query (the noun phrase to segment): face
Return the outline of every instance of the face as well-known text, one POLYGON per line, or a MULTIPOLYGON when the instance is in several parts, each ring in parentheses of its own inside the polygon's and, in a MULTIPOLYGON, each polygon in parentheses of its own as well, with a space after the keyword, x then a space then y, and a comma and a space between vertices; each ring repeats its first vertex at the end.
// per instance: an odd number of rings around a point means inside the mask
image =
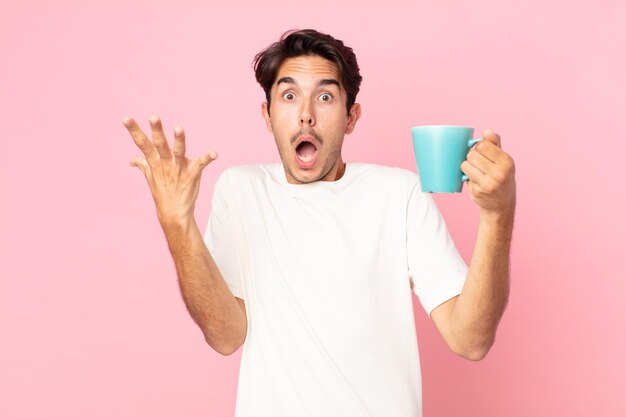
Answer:
POLYGON ((341 178, 345 169, 341 154, 344 135, 352 132, 360 115, 360 105, 355 103, 347 115, 346 110, 346 95, 337 66, 333 62, 318 56, 301 56, 287 59, 280 66, 270 95, 271 99, 269 115, 266 102, 262 104, 262 111, 268 130, 273 133, 288 182, 294 184, 302 184, 317 181, 333 181, 341 178))

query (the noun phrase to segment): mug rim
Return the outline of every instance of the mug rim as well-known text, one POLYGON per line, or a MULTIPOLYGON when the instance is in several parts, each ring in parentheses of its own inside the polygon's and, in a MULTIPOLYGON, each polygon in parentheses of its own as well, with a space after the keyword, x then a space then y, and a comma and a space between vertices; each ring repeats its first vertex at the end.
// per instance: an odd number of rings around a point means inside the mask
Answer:
POLYGON ((473 129, 473 127, 456 125, 418 125, 411 128, 414 129, 435 128, 447 128, 468 129, 473 129))

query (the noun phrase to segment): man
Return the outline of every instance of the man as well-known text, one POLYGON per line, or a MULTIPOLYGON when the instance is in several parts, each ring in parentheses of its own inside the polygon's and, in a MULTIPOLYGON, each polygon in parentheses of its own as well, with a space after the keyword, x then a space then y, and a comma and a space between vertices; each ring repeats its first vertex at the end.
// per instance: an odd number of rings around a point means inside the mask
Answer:
POLYGON ((499 135, 485 130, 484 140, 472 149, 460 169, 469 177, 469 195, 480 207, 480 227, 469 269, 459 255, 431 195, 421 192, 419 178, 414 171, 371 164, 343 162, 341 152, 344 135, 353 131, 362 111, 355 99, 362 79, 352 50, 335 38, 312 30, 286 32, 279 41, 255 56, 255 74, 267 97, 261 108, 267 128, 274 136, 282 163, 229 167, 218 178, 214 188, 211 216, 203 239, 192 214, 202 169, 218 156, 214 151, 194 161, 186 159, 183 129, 176 127, 173 150, 169 149, 158 117, 151 118, 152 143, 130 117, 123 120, 144 156, 130 162, 146 175, 177 270, 182 294, 189 311, 213 349, 227 356, 243 345, 236 411, 237 417, 260 416, 422 416, 420 365, 410 291, 414 291, 452 351, 471 360, 481 360, 491 347, 508 298, 508 260, 515 204, 514 162, 500 147, 499 135))

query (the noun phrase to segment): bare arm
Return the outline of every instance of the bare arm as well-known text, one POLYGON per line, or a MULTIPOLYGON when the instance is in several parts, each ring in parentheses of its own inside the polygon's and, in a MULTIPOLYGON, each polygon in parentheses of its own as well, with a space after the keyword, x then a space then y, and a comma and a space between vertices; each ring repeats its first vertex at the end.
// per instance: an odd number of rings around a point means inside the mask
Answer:
POLYGON ((181 292, 189 312, 202 331, 208 344, 221 354, 228 355, 235 351, 245 340, 247 329, 247 320, 243 301, 234 297, 211 256, 203 240, 194 218, 194 207, 199 191, 201 172, 209 164, 218 157, 214 151, 193 161, 185 158, 185 138, 183 129, 179 127, 175 128, 174 149, 170 149, 162 129, 161 120, 157 117, 150 118, 153 141, 149 140, 132 118, 126 117, 123 121, 135 143, 145 156, 134 158, 130 164, 139 168, 147 179, 155 204, 159 221, 165 233, 170 251, 174 259, 178 275, 181 292))
POLYGON ((238 349, 244 342, 247 331, 247 319, 243 302, 234 297, 227 285, 205 244, 194 220, 189 223, 170 224, 164 227, 170 251, 175 262, 180 290, 188 310, 192 318, 201 329, 208 344, 215 350, 224 355, 229 355, 238 349))
POLYGON ((461 294, 433 310, 431 316, 445 340, 453 351, 470 360, 479 360, 485 357, 495 340, 496 330, 507 305, 509 294, 509 258, 513 221, 513 213, 508 216, 497 217, 482 214, 468 275, 461 294))

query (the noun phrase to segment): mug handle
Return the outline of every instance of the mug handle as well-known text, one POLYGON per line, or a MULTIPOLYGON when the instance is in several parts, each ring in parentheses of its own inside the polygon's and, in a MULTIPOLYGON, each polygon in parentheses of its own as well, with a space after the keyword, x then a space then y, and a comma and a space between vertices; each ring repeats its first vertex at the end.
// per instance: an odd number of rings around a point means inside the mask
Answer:
MULTIPOLYGON (((474 146, 474 144, 479 142, 483 140, 483 138, 476 138, 478 139, 473 139, 469 140, 467 144, 468 148, 470 148, 474 146)), ((468 181, 469 179, 466 175, 462 175, 462 182, 468 181)))

